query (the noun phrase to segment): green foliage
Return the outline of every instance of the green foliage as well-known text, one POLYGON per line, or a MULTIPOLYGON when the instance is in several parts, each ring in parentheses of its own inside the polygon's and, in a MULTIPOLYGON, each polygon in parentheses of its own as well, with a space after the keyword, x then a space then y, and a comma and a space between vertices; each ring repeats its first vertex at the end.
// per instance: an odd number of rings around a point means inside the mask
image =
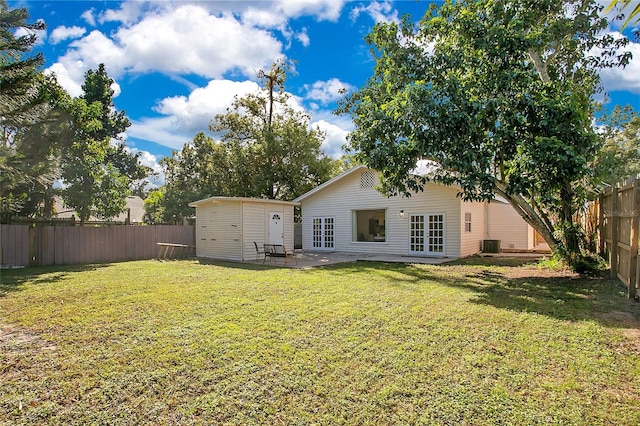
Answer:
POLYGON ((168 222, 193 214, 193 209, 186 206, 190 202, 212 196, 233 196, 291 200, 315 187, 338 173, 341 163, 324 155, 321 146, 325 134, 318 129, 309 129, 309 116, 305 113, 296 111, 287 104, 288 98, 283 89, 288 68, 280 62, 273 65, 269 75, 265 75, 266 82, 264 91, 235 99, 225 114, 216 115, 209 128, 221 140, 217 141, 203 133, 199 133, 179 151, 161 161, 166 177, 165 191, 162 203, 162 220, 168 222))
POLYGON ((378 24, 367 38, 376 59, 375 71, 366 86, 345 99, 338 112, 351 114, 356 126, 350 137, 350 146, 359 162, 381 171, 383 192, 390 194, 419 192, 427 180, 458 186, 463 200, 489 200, 497 194, 508 200, 527 222, 533 226, 554 249, 561 244, 568 253, 578 253, 581 247, 576 232, 554 234, 559 223, 572 230, 574 214, 587 195, 582 181, 592 173, 591 164, 600 147, 600 139, 591 127, 594 108, 592 96, 600 90, 598 69, 628 63, 629 54, 618 55, 616 51, 628 41, 598 34, 608 23, 597 15, 600 7, 591 0, 554 0, 505 2, 485 1, 446 1, 439 7, 432 6, 418 26, 405 17, 401 24, 378 24), (431 160, 434 165, 431 176, 417 176, 411 174, 418 160, 431 160), (594 49, 598 51, 597 57, 587 54, 594 49))
POLYGON ((582 275, 595 275, 604 271, 609 267, 608 263, 598 255, 593 253, 588 254, 583 254, 579 255, 572 265, 574 270, 578 273, 582 275))
POLYGON ((29 14, 26 8, 9 10, 5 0, 0 0, 0 106, 2 114, 2 126, 18 127, 31 117, 31 109, 41 104, 40 93, 34 89, 34 83, 41 73, 39 69, 44 63, 44 56, 40 53, 30 57, 25 57, 24 54, 30 50, 36 41, 36 31, 45 29, 44 22, 28 23, 29 14), (28 34, 16 37, 14 32, 20 28, 27 30, 28 34))
POLYGON ((161 163, 165 173, 165 184, 155 220, 166 223, 171 223, 194 214, 194 208, 188 207, 188 203, 214 195, 223 195, 250 196, 250 193, 239 191, 247 191, 251 186, 243 180, 247 178, 247 174, 235 173, 235 169, 242 170, 249 166, 243 165, 241 156, 234 157, 235 164, 231 163, 231 159, 229 154, 222 145, 217 143, 211 138, 202 133, 198 133, 191 142, 184 145, 181 151, 174 151, 171 157, 162 158, 161 163), (231 193, 231 188, 236 188, 238 192, 231 193))
POLYGON ((144 201, 145 221, 154 224, 161 224, 164 222, 165 214, 164 198, 165 194, 165 186, 158 189, 150 191, 147 195, 144 201))
POLYGON ((52 184, 58 170, 58 152, 68 135, 64 131, 66 124, 66 117, 57 106, 64 92, 57 84, 53 77, 43 75, 40 69, 44 61, 41 53, 30 57, 25 56, 36 40, 35 32, 44 29, 43 22, 27 23, 28 13, 26 9, 9 10, 5 1, 0 0, 0 214, 2 222, 7 222, 12 215, 51 215, 51 208, 41 212, 39 208, 42 202, 51 206, 52 184), (25 28, 30 34, 18 37, 14 34, 18 28, 25 28))
POLYGON ((321 147, 325 134, 317 128, 309 129, 309 115, 303 112, 297 111, 287 104, 288 98, 284 91, 288 67, 280 62, 275 62, 267 76, 263 73, 265 81, 265 91, 236 99, 226 113, 217 115, 210 125, 210 131, 220 135, 221 142, 234 165, 232 173, 239 174, 240 184, 229 189, 231 194, 278 199, 291 200, 313 188, 333 176, 335 163, 322 152, 321 147))
POLYGON ((593 164, 594 176, 592 185, 596 191, 603 186, 613 185, 629 177, 640 174, 640 115, 632 110, 630 106, 622 107, 616 106, 612 112, 600 120, 604 123, 601 129, 605 141, 593 164))
POLYGON ((65 205, 76 210, 81 221, 86 221, 92 215, 104 218, 112 217, 124 211, 126 204, 126 197, 130 195, 133 182, 138 181, 147 175, 147 169, 138 163, 138 155, 131 154, 125 147, 120 138, 130 123, 123 111, 117 112, 112 99, 114 93, 111 87, 113 81, 107 74, 102 63, 97 71, 89 70, 86 74, 83 86, 84 94, 78 98, 68 100, 66 106, 72 120, 73 135, 72 143, 64 148, 63 157, 62 179, 65 186, 61 192, 65 205))

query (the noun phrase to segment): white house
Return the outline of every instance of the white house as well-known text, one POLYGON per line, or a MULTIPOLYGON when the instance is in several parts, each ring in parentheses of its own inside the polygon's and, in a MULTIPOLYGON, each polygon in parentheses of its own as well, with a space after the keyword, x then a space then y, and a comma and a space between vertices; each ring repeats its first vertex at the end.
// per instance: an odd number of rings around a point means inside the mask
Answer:
POLYGON ((378 173, 363 166, 357 166, 328 181, 294 200, 302 206, 303 249, 310 251, 334 251, 358 253, 379 253, 418 256, 464 257, 480 252, 484 240, 501 240, 502 249, 533 250, 533 231, 508 203, 500 202, 464 202, 457 195, 459 189, 434 183, 427 183, 423 192, 416 193, 409 197, 385 197, 374 188, 378 180, 378 173))
POLYGON ((190 203, 189 207, 196 207, 196 256, 210 258, 239 261, 256 260, 256 251, 254 243, 262 250, 263 244, 283 244, 288 250, 293 249, 294 235, 294 207, 298 203, 282 201, 262 199, 227 197, 212 197, 190 203))

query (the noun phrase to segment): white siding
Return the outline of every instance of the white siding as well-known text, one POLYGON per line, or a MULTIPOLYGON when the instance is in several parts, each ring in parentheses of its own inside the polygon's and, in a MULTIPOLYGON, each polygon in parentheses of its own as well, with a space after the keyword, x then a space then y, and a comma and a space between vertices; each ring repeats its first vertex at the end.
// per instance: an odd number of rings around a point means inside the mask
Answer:
POLYGON ((269 224, 269 212, 279 212, 283 214, 284 230, 284 244, 287 250, 293 250, 293 224, 294 208, 290 205, 254 202, 243 202, 243 255, 245 261, 256 259, 254 241, 257 243, 259 249, 262 250, 263 244, 268 242, 269 224))
POLYGON ((244 260, 256 260, 254 241, 258 244, 259 248, 262 252, 263 246, 267 239, 268 225, 266 221, 266 208, 268 207, 261 203, 243 203, 243 242, 244 260))
POLYGON ((293 251, 294 247, 294 207, 289 205, 283 205, 284 223, 284 244, 287 251, 293 251))
POLYGON ((533 233, 532 229, 513 208, 510 204, 505 203, 498 201, 488 203, 486 239, 497 240, 501 240, 501 248, 504 250, 531 250, 533 247, 533 233))
POLYGON ((485 203, 473 202, 465 202, 460 200, 461 213, 460 217, 461 247, 461 257, 469 256, 480 252, 482 247, 482 241, 486 233, 485 203), (465 213, 471 213, 471 232, 467 232, 465 228, 465 213))
POLYGON ((241 245, 242 227, 241 212, 242 214, 241 204, 237 202, 217 202, 215 203, 206 203, 197 207, 196 230, 196 255, 199 257, 204 257, 229 260, 242 260, 241 245))
POLYGON ((335 221, 335 251, 359 253, 385 253, 401 255, 407 255, 409 251, 409 215, 421 213, 443 213, 446 218, 446 227, 445 234, 446 240, 445 255, 449 257, 460 257, 460 207, 456 189, 435 184, 427 184, 423 192, 415 194, 411 198, 395 197, 387 198, 372 188, 360 189, 361 177, 360 171, 356 171, 331 184, 301 201, 303 221, 303 249, 312 251, 312 218, 317 217, 333 217, 335 221), (352 242, 352 211, 367 209, 386 209, 385 242, 352 242), (404 210, 404 218, 399 216, 400 210, 404 210))

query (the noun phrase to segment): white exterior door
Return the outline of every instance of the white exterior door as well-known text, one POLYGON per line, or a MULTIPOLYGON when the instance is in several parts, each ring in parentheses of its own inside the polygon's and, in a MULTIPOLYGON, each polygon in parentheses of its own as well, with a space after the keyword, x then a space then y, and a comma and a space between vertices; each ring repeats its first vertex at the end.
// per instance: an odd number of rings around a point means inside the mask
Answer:
POLYGON ((284 216, 282 212, 269 212, 269 235, 268 240, 269 244, 277 244, 281 245, 284 244, 284 216))
POLYGON ((409 222, 409 254, 422 255, 443 255, 446 253, 445 248, 445 219, 444 214, 411 214, 409 222))
POLYGON ((316 217, 312 219, 312 245, 313 249, 326 250, 333 250, 335 247, 335 232, 334 217, 316 217))

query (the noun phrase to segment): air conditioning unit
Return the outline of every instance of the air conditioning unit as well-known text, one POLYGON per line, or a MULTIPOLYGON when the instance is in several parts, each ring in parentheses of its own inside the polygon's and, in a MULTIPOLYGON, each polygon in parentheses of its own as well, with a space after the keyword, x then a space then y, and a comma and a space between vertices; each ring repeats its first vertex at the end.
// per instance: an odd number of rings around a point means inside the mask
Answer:
POLYGON ((482 249, 483 253, 500 253, 501 251, 501 240, 483 240, 482 249))

